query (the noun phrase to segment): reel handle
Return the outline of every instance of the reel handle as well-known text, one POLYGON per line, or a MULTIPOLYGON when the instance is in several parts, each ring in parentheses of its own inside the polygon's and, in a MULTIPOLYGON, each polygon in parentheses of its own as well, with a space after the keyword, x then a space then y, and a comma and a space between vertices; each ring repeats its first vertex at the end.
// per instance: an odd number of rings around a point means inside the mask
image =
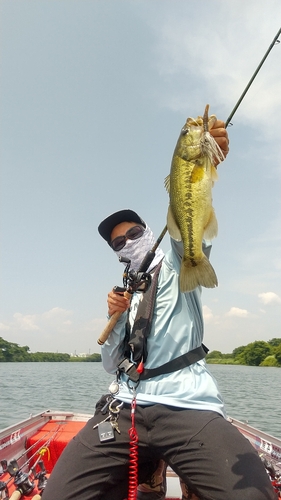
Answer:
POLYGON ((15 490, 10 497, 10 500, 19 500, 21 498, 22 494, 19 490, 15 490))

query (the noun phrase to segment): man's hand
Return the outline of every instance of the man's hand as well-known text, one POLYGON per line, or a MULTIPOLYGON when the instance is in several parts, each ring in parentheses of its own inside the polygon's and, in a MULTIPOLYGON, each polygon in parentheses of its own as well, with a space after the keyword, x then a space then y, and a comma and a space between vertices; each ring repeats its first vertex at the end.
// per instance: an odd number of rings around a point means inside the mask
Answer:
POLYGON ((108 293, 107 304, 108 302, 108 312, 109 316, 111 316, 116 312, 123 312, 127 310, 129 308, 130 304, 130 300, 125 297, 122 293, 118 292, 116 292, 112 290, 112 291, 108 293))
POLYGON ((225 124, 224 122, 220 120, 216 120, 216 121, 213 126, 211 130, 210 128, 210 133, 214 138, 221 149, 225 157, 226 157, 229 151, 229 143, 228 134, 225 128, 225 124))

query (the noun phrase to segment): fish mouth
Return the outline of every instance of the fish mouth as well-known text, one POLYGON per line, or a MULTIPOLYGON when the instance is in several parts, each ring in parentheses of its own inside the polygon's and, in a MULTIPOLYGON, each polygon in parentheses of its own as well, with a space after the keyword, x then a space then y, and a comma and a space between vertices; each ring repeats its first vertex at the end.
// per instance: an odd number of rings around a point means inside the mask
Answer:
POLYGON ((209 131, 205 132, 204 132, 201 138, 200 143, 200 147, 202 155, 207 156, 210 161, 213 165, 220 163, 225 159, 224 155, 221 149, 218 145, 215 140, 212 136, 209 131))

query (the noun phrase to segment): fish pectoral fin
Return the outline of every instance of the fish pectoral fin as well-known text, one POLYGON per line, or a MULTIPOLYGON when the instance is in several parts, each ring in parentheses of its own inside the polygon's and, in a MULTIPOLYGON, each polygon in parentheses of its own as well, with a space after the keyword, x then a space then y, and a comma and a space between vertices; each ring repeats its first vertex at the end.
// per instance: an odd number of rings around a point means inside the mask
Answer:
POLYGON ((164 185, 168 193, 170 193, 170 173, 164 180, 164 185))
POLYGON ((177 241, 181 241, 181 235, 180 230, 176 222, 172 211, 171 206, 168 207, 167 220, 167 225, 168 231, 171 237, 172 238, 177 241))
POLYGON ((191 267, 189 262, 183 259, 182 262, 180 272, 180 288, 181 292, 190 292, 199 286, 203 286, 207 288, 213 288, 218 286, 218 282, 216 274, 211 264, 205 254, 197 266, 191 267))
POLYGON ((211 178, 213 183, 217 181, 218 179, 218 173, 216 168, 213 164, 211 167, 211 178))
POLYGON ((218 232, 218 224, 214 209, 215 208, 211 207, 210 217, 208 222, 205 228, 204 229, 204 238, 208 240, 210 240, 217 236, 218 232))

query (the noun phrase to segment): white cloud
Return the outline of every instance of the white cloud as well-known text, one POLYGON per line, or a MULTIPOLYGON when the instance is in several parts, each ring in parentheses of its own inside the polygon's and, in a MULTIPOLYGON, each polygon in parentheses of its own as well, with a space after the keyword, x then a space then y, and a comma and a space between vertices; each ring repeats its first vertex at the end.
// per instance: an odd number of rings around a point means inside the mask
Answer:
POLYGON ((226 314, 226 316, 230 316, 243 317, 243 318, 249 316, 249 314, 247 310, 238 308, 236 307, 231 307, 231 308, 226 314))
POLYGON ((14 317, 17 327, 21 330, 27 330, 31 331, 32 330, 36 330, 36 331, 40 330, 39 326, 36 323, 36 315, 24 315, 20 313, 15 313, 13 317, 14 317))
POLYGON ((207 306, 205 305, 203 305, 203 316, 205 323, 208 323, 214 318, 212 310, 207 306))
POLYGON ((106 318, 92 318, 82 321, 77 312, 57 307, 51 309, 40 314, 29 314, 15 313, 11 319, 0 323, 0 329, 5 340, 23 345, 28 345, 32 352, 38 351, 67 352, 88 352, 89 348, 93 352, 100 352, 100 347, 98 346, 97 341, 106 324, 106 318))
POLYGON ((10 330, 10 326, 6 324, 2 323, 0 323, 0 331, 6 331, 10 330))
POLYGON ((63 329, 69 328, 72 324, 72 321, 68 318, 73 315, 72 311, 63 309, 58 307, 55 307, 50 310, 45 312, 41 314, 23 314, 19 312, 15 313, 12 320, 5 323, 4 322, 0 323, 0 330, 5 331, 26 331, 33 332, 38 331, 42 332, 50 330, 57 332, 63 329))
POLYGON ((267 292, 263 293, 260 293, 258 296, 263 304, 277 303, 279 304, 281 303, 281 299, 276 293, 272 292, 267 292))
MULTIPOLYGON (((197 92, 202 93, 202 83, 206 88, 205 94, 213 96, 219 95, 220 103, 227 111, 235 105, 277 33, 279 25, 274 19, 264 18, 264 5, 253 0, 246 2, 236 1, 231 3, 220 0, 213 3, 205 2, 205 15, 202 16, 196 5, 186 10, 180 1, 178 5, 171 2, 161 2, 161 11, 157 10, 157 15, 150 15, 155 8, 155 3, 147 8, 148 22, 153 28, 156 38, 155 55, 155 64, 162 79, 172 80, 172 86, 163 97, 160 93, 158 98, 163 99, 163 104, 175 110, 182 110, 183 102, 187 102, 191 92, 193 101, 198 107, 201 98, 194 88, 195 81, 202 80, 197 92), (256 33, 257 26, 259 26, 259 35, 257 40, 256 33), (187 25, 189 16, 193 21, 187 25), (218 86, 224 91, 218 92, 218 86), (244 22, 247 18, 247 28, 244 22), (219 26, 218 31, 214 26, 219 26), (205 22, 208 15, 208 23, 205 22)), ((278 125, 279 115, 278 110, 281 106, 281 94, 277 92, 280 73, 276 54, 278 47, 273 47, 268 57, 272 61, 263 66, 239 110, 239 118, 260 128, 260 120, 266 116, 266 123, 278 125)), ((276 0, 269 0, 268 9, 281 14, 280 3, 276 0)), ((263 135, 267 134, 278 133, 274 126, 263 127, 263 135)))
POLYGON ((42 318, 45 320, 49 320, 54 319, 64 318, 68 316, 73 315, 73 312, 69 310, 66 310, 62 308, 56 307, 55 307, 50 310, 45 312, 42 314, 42 318))

